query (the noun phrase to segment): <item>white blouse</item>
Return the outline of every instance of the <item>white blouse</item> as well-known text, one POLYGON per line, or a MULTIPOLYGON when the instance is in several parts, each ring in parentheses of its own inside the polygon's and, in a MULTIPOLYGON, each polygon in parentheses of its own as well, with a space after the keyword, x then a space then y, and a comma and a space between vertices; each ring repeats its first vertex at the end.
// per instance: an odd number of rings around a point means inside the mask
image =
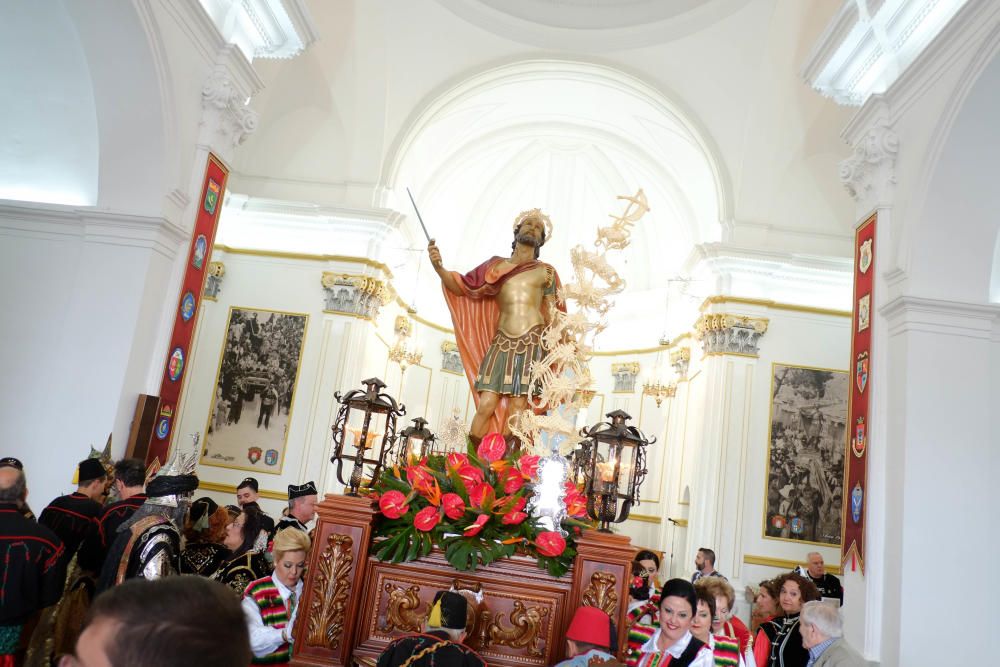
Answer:
MULTIPOLYGON (((241 602, 249 632, 251 649, 256 658, 263 657, 278 650, 284 642, 281 629, 265 625, 261 616, 259 607, 252 597, 246 595, 241 602)), ((294 590, 296 601, 286 628, 287 636, 291 638, 293 626, 299 609, 303 587, 303 583, 300 579, 294 590)), ((278 590, 282 600, 287 606, 287 602, 293 591, 283 584, 275 573, 270 577, 278 590)))
MULTIPOLYGON (((657 645, 661 630, 657 628, 655 632, 641 648, 642 658, 639 663, 640 667, 649 663, 648 656, 659 652, 657 645)), ((714 667, 714 657, 711 649, 706 644, 697 654, 694 660, 690 663, 690 667, 714 667)), ((679 659, 693 637, 688 630, 684 636, 664 651, 673 657, 679 659)))

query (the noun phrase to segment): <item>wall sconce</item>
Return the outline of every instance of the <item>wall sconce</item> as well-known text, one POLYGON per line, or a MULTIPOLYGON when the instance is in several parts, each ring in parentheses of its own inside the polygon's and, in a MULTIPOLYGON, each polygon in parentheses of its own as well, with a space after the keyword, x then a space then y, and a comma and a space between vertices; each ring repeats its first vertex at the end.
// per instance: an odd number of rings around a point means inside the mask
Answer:
POLYGON ((348 488, 347 495, 356 496, 364 478, 365 466, 370 468, 370 478, 373 482, 379 478, 395 439, 397 419, 405 414, 405 406, 397 404, 394 398, 381 391, 387 386, 378 378, 372 378, 362 382, 364 389, 355 389, 342 396, 339 391, 334 394, 341 407, 331 431, 335 449, 330 461, 336 464, 338 480, 348 488), (376 456, 365 455, 370 451, 374 453, 374 441, 377 427, 371 420, 380 421, 383 416, 386 421, 376 456), (345 452, 345 436, 348 429, 355 433, 355 453, 345 452), (353 465, 348 481, 343 480, 343 464, 350 461, 353 465), (348 423, 362 422, 360 429, 348 428, 348 423), (364 446, 358 447, 362 442, 364 446))
POLYGON ((399 433, 399 449, 398 464, 404 467, 420 460, 424 457, 439 453, 436 449, 435 435, 426 427, 428 423, 423 417, 412 419, 413 425, 405 428, 399 433))
POLYGON ((623 411, 616 410, 607 414, 610 422, 602 422, 580 432, 590 444, 590 461, 586 474, 585 487, 588 515, 599 524, 599 531, 610 532, 610 524, 623 522, 628 518, 632 505, 639 502, 639 490, 646 474, 645 447, 656 440, 649 440, 638 428, 625 424, 632 417, 623 411))

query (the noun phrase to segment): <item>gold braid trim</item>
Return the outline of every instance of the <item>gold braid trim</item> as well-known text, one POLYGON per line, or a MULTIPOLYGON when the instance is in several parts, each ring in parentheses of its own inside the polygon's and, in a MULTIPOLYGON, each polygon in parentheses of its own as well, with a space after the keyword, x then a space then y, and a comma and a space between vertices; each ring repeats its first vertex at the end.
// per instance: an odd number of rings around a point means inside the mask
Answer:
POLYGON ((432 653, 449 644, 450 642, 441 641, 424 649, 410 656, 406 661, 402 663, 400 667, 408 667, 421 658, 432 653))

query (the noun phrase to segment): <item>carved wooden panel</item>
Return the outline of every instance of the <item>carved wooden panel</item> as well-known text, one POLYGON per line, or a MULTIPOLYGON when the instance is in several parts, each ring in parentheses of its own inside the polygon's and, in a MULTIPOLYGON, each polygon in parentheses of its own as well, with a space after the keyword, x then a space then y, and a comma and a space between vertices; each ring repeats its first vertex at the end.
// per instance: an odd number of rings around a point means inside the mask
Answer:
POLYGON ((553 579, 529 559, 511 559, 455 577, 456 571, 436 552, 416 562, 395 565, 370 558, 364 584, 353 653, 354 659, 378 656, 388 643, 397 637, 422 627, 434 595, 439 590, 454 590, 464 595, 470 604, 466 643, 480 654, 493 667, 539 667, 560 662, 564 648, 561 634, 573 612, 569 607, 571 576, 553 579))
POLYGON ((616 591, 617 579, 612 572, 593 572, 588 586, 584 591, 582 601, 583 606, 591 606, 599 608, 606 613, 613 619, 617 618, 618 606, 618 595, 616 591))
POLYGON ((353 539, 348 535, 332 533, 328 536, 327 544, 318 563, 318 569, 313 581, 312 596, 308 616, 309 622, 306 640, 307 645, 334 649, 339 646, 346 619, 347 602, 351 587, 349 577, 354 560, 352 553, 353 539))

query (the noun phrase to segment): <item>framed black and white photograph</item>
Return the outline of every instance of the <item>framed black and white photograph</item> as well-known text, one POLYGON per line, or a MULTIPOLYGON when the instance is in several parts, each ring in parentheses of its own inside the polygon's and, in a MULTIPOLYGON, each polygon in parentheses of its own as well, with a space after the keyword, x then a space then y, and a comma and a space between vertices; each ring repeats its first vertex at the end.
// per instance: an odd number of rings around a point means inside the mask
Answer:
POLYGON ((773 363, 772 368, 771 403, 763 537, 839 547, 841 539, 844 463, 847 428, 849 373, 845 371, 773 363))
POLYGON ((277 474, 281 474, 308 319, 306 314, 235 307, 231 306, 218 369, 206 437, 201 459, 202 464, 277 474))

